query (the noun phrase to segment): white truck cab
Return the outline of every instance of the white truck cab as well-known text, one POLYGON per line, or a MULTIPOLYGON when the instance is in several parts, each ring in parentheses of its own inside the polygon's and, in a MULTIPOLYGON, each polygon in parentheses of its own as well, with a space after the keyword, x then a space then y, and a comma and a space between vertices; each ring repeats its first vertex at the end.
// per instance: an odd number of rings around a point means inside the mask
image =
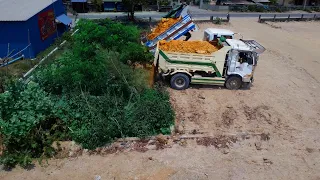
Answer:
POLYGON ((227 39, 234 39, 234 37, 235 33, 230 30, 224 29, 212 28, 208 28, 204 31, 204 35, 203 40, 206 41, 212 41, 222 37, 222 36, 227 39))
POLYGON ((229 76, 238 76, 242 78, 242 82, 245 83, 249 83, 253 81, 253 75, 254 69, 257 64, 259 54, 263 52, 265 48, 262 48, 260 44, 254 43, 252 43, 256 41, 250 41, 231 39, 227 39, 225 43, 226 43, 232 48, 229 52, 229 55, 227 59, 227 70, 226 75, 229 76))

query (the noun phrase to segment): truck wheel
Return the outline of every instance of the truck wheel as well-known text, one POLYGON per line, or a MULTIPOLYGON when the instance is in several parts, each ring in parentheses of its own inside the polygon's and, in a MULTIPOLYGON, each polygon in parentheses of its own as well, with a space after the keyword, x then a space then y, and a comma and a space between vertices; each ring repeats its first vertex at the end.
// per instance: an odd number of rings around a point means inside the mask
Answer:
POLYGON ((170 82, 172 88, 178 90, 183 90, 188 88, 189 86, 190 80, 189 76, 185 75, 187 74, 180 73, 175 74, 171 79, 170 82))
POLYGON ((241 87, 242 83, 242 79, 240 77, 236 76, 232 76, 228 78, 225 84, 225 87, 226 85, 227 89, 234 90, 239 89, 241 87))

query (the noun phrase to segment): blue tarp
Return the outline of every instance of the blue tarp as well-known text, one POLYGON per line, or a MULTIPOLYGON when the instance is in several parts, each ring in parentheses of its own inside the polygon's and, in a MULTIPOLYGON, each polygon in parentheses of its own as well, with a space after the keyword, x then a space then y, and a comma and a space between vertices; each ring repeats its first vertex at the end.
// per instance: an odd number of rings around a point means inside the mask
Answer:
POLYGON ((66 25, 68 25, 72 23, 72 21, 69 17, 64 14, 61 15, 55 18, 58 20, 62 23, 66 25))
POLYGON ((77 2, 84 3, 88 1, 86 0, 71 0, 71 2, 77 2))

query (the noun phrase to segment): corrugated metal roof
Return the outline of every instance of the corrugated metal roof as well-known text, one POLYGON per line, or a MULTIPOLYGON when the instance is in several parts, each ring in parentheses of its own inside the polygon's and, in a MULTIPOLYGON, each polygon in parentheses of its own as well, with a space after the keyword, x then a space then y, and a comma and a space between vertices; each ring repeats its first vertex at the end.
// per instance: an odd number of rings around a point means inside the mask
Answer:
POLYGON ((32 17, 32 16, 36 14, 54 2, 58 1, 56 0, 0 0, 0 21, 25 21, 32 17))

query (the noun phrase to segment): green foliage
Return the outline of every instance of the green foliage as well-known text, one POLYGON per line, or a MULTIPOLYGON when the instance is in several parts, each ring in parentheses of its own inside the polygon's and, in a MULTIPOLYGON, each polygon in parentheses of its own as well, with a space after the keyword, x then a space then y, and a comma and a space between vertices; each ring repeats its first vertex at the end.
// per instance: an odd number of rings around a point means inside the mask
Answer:
POLYGON ((134 20, 135 6, 140 5, 147 5, 148 3, 148 1, 146 0, 122 0, 122 2, 124 6, 128 13, 130 13, 130 20, 134 20))
POLYGON ((76 55, 80 56, 85 59, 90 59, 91 57, 96 55, 96 50, 100 47, 112 51, 119 52, 120 54, 124 54, 121 58, 122 62, 126 62, 129 60, 132 62, 149 62, 152 56, 148 53, 146 48, 140 44, 140 32, 136 26, 128 25, 124 25, 120 23, 114 22, 108 19, 98 20, 95 22, 87 20, 82 20, 78 23, 77 28, 81 29, 74 37, 73 52, 76 55), (87 46, 83 46, 84 43, 87 46))
POLYGON ((125 51, 123 51, 120 57, 121 62, 126 63, 129 61, 132 63, 138 62, 142 62, 144 63, 149 61, 150 63, 152 59, 152 54, 148 52, 146 48, 141 46, 140 44, 134 43, 128 43, 125 51))
POLYGON ((12 167, 19 163, 23 167, 25 167, 31 163, 31 158, 37 158, 41 156, 47 157, 53 155, 54 151, 51 147, 53 140, 61 138, 63 135, 63 122, 55 118, 54 112, 55 104, 47 93, 40 88, 38 84, 32 82, 26 85, 19 82, 13 82, 7 87, 6 92, 0 94, 0 102, 1 106, 0 113, 0 130, 5 148, 4 152, 0 159, 0 162, 8 167, 12 167))
POLYGON ((277 0, 270 0, 270 5, 275 5, 279 2, 277 0))
POLYGON ((92 0, 92 2, 97 12, 98 11, 103 11, 102 6, 103 8, 103 0, 92 0))
POLYGON ((249 5, 248 7, 248 11, 253 12, 265 12, 268 10, 263 7, 264 6, 258 5, 249 5))
POLYGON ((213 21, 214 24, 218 24, 218 25, 222 24, 222 18, 216 17, 213 21))
POLYGON ((127 105, 126 108, 126 119, 124 127, 126 128, 124 132, 129 136, 134 136, 143 137, 152 135, 160 133, 167 133, 174 121, 173 116, 174 118, 174 113, 171 108, 169 101, 169 95, 164 91, 152 89, 146 89, 136 100, 135 102, 127 105))
POLYGON ((312 9, 311 8, 307 8, 303 10, 307 12, 309 13, 312 13, 312 9))
POLYGON ((54 61, 40 68, 33 76, 33 80, 28 84, 14 82, 7 84, 5 93, 0 94, 0 132, 3 138, 5 149, 0 162, 10 168, 18 164, 24 167, 31 163, 32 158, 39 158, 50 157, 55 153, 51 145, 53 141, 71 139, 82 145, 84 148, 93 149, 111 142, 116 138, 130 136, 142 137, 162 133, 170 133, 170 127, 173 123, 174 114, 169 103, 169 96, 164 90, 147 88, 148 74, 145 69, 135 69, 126 62, 145 64, 150 61, 151 56, 139 42, 139 30, 134 26, 127 26, 107 20, 101 20, 94 22, 86 20, 81 20, 78 25, 79 31, 70 41, 71 48, 54 61))
POLYGON ((316 12, 320 12, 320 7, 318 6, 314 6, 316 7, 311 7, 311 10, 316 12))
POLYGON ((123 110, 124 102, 122 98, 106 94, 102 96, 93 96, 86 94, 81 94, 83 95, 73 96, 69 101, 69 108, 73 109, 69 114, 70 118, 69 125, 70 126, 72 139, 81 144, 84 148, 93 149, 97 147, 102 146, 111 141, 117 137, 121 137, 121 129, 119 129, 119 122, 123 121, 123 110))

